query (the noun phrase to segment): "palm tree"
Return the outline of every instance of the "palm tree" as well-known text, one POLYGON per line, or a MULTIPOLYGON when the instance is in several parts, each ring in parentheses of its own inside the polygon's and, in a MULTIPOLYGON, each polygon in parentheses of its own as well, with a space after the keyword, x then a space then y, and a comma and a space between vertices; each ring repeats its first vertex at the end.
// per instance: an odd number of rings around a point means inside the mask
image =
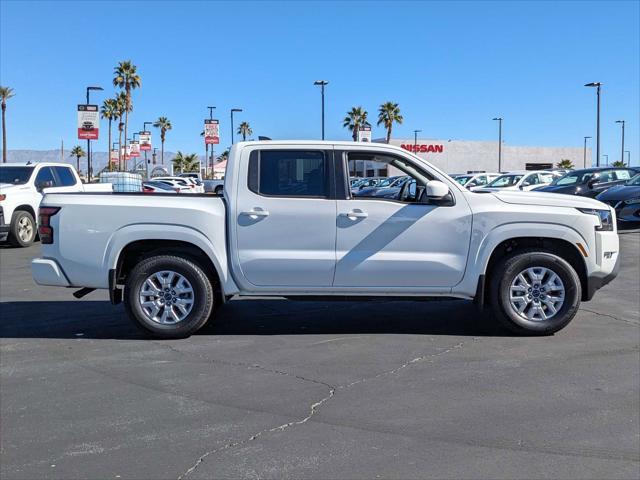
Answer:
POLYGON ((370 126, 370 124, 367 120, 368 112, 360 106, 356 107, 353 107, 347 114, 343 121, 343 126, 349 129, 352 133, 352 137, 355 142, 357 139, 358 131, 360 126, 370 126))
POLYGON ((575 168, 573 162, 569 159, 562 159, 561 161, 557 163, 557 168, 564 169, 573 169, 575 168))
POLYGON ((217 158, 217 162, 222 162, 228 160, 229 153, 229 149, 225 149, 217 158))
MULTIPOLYGON (((122 122, 122 118, 125 113, 126 107, 126 92, 120 92, 115 98, 117 112, 119 139, 118 146, 119 144, 119 171, 123 170, 123 164, 122 153, 124 150, 122 144, 122 138, 124 127, 124 123, 122 122)), ((130 112, 132 109, 132 105, 131 105, 129 110, 130 112)))
POLYGON ((125 107, 124 111, 125 117, 124 131, 125 145, 125 152, 126 150, 126 145, 128 122, 128 113, 132 111, 131 90, 141 86, 141 78, 136 74, 137 67, 129 60, 119 62, 117 66, 114 69, 113 85, 125 90, 125 107))
POLYGON ((15 94, 13 89, 9 87, 4 87, 0 86, 0 92, 2 115, 2 139, 3 143, 2 158, 3 163, 6 163, 7 159, 6 131, 6 122, 5 118, 6 106, 6 101, 14 96, 15 94))
POLYGON ((172 160, 174 171, 178 170, 182 173, 183 172, 198 172, 200 164, 197 154, 194 153, 185 155, 179 150, 172 160))
POLYGON ((87 155, 86 154, 84 150, 83 150, 81 146, 76 146, 72 148, 70 155, 72 157, 76 157, 77 161, 77 170, 79 176, 80 174, 80 158, 81 158, 87 155))
POLYGON ((111 171, 112 169, 110 152, 112 147, 112 122, 118 118, 118 103, 116 99, 106 99, 103 103, 101 110, 101 117, 108 120, 108 146, 107 150, 108 154, 108 170, 111 171))
POLYGON ((253 132, 248 122, 244 121, 238 126, 237 133, 243 137, 243 141, 246 141, 246 137, 252 134, 253 132))
POLYGON ((400 113, 399 104, 388 101, 380 105, 379 109, 377 125, 379 126, 383 124, 387 131, 386 139, 386 143, 390 142, 393 125, 393 123, 402 124, 403 122, 403 117, 400 113))
POLYGON ((619 160, 617 160, 611 164, 611 166, 616 167, 625 167, 627 166, 623 161, 619 160))
POLYGON ((164 145, 167 131, 173 129, 170 120, 166 117, 163 116, 158 118, 158 120, 152 125, 156 128, 160 128, 161 146, 161 163, 164 164, 164 145))

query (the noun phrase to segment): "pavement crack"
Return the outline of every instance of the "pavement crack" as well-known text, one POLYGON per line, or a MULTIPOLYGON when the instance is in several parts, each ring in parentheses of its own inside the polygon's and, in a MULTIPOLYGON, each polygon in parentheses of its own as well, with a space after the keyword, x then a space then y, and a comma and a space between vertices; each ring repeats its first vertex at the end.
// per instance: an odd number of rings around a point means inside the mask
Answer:
POLYGON ((640 326, 640 323, 629 320, 623 319, 612 315, 599 312, 585 308, 581 307, 580 308, 581 311, 585 311, 599 316, 607 317, 620 322, 636 326, 640 326))

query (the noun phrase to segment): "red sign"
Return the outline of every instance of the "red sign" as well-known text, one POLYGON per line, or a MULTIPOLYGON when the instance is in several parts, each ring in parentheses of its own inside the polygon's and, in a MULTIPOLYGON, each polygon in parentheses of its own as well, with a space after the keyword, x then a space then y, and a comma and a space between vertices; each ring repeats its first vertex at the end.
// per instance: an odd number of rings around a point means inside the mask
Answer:
POLYGON ((411 152, 418 153, 418 152, 423 153, 443 153, 443 145, 427 144, 416 144, 418 145, 410 144, 402 144, 400 147, 411 152))
POLYGON ((204 131, 205 143, 206 145, 213 144, 219 144, 219 121, 215 119, 205 119, 204 131))
POLYGON ((142 151, 148 151, 152 150, 151 139, 151 132, 147 131, 141 131, 143 132, 139 132, 139 137, 140 145, 139 149, 142 151))
POLYGON ((78 139, 85 140, 93 140, 98 139, 99 127, 99 113, 97 105, 86 105, 82 104, 77 106, 77 123, 78 139))

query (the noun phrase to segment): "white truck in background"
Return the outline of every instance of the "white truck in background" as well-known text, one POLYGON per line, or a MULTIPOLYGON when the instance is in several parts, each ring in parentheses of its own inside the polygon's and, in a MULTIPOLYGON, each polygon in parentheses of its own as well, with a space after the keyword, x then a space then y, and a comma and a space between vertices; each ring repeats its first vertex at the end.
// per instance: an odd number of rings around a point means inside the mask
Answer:
POLYGON ((84 185, 76 171, 71 165, 63 163, 28 163, 7 163, 0 166, 0 242, 8 241, 15 246, 24 247, 31 245, 36 240, 37 230, 37 214, 40 203, 45 193, 60 193, 94 191, 100 191, 107 192, 111 191, 111 184, 84 185))
POLYGON ((42 256, 32 261, 33 277, 38 284, 81 288, 75 294, 78 298, 95 289, 108 289, 113 304, 123 301, 131 320, 156 337, 173 338, 188 336, 201 328, 230 296, 282 296, 291 298, 452 297, 474 300, 481 308, 488 304, 494 317, 511 330, 522 334, 547 335, 566 327, 576 313, 581 301, 590 300, 596 290, 616 276, 619 263, 619 246, 614 210, 600 202, 583 197, 529 192, 471 192, 431 164, 409 152, 387 144, 347 142, 293 141, 240 142, 232 147, 226 172, 223 196, 119 193, 47 194, 40 207, 42 256), (349 187, 351 178, 368 165, 400 171, 410 178, 393 198, 353 196, 349 187))

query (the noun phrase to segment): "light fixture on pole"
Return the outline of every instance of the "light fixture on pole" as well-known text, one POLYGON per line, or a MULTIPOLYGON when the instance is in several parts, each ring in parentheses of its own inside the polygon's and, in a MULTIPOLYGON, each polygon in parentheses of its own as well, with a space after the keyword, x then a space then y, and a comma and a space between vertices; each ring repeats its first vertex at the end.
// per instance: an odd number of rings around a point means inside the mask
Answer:
POLYGON ((586 154, 587 140, 593 138, 590 136, 585 136, 584 138, 583 157, 583 168, 587 168, 586 165, 586 154))
MULTIPOLYGON (((90 139, 87 139, 87 168, 88 182, 91 183, 92 167, 91 148, 90 139)), ((90 105, 90 90, 102 91, 104 88, 97 86, 87 86, 86 89, 86 105, 90 105)))
POLYGON ((624 163, 624 151, 625 131, 625 120, 618 120, 614 122, 617 123, 621 124, 621 130, 622 134, 621 139, 621 162, 624 163))
POLYGON ((414 153, 418 154, 417 153, 417 137, 418 133, 422 132, 422 130, 414 130, 414 153))
POLYGON ((325 80, 316 80, 313 84, 321 87, 321 124, 322 140, 326 139, 325 138, 325 99, 324 88, 329 82, 325 80))
POLYGON ((234 112, 242 112, 243 110, 239 108, 232 108, 230 112, 231 112, 231 143, 233 146, 234 142, 234 126, 233 124, 234 112))
POLYGON ((503 118, 501 117, 496 117, 492 119, 499 122, 499 132, 498 153, 498 172, 499 174, 502 170, 501 166, 502 164, 501 146, 502 144, 502 124, 503 118))
POLYGON ((596 166, 599 166, 600 162, 600 102, 601 82, 592 82, 584 85, 586 87, 596 87, 597 99, 597 107, 596 130, 596 166))

